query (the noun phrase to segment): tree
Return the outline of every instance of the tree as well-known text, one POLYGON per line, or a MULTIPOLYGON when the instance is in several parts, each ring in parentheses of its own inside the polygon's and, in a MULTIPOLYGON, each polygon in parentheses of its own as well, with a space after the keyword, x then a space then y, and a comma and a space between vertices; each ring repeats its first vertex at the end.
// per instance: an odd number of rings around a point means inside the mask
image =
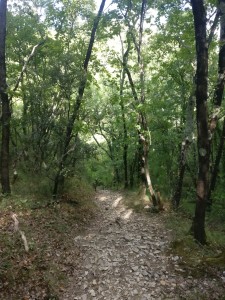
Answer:
POLYGON ((199 165, 196 193, 197 195, 195 213, 193 224, 193 231, 195 239, 202 244, 206 244, 205 223, 205 215, 209 182, 209 155, 210 151, 209 136, 207 104, 208 82, 208 44, 206 34, 206 13, 203 0, 193 0, 191 1, 194 20, 196 51, 197 60, 196 81, 196 110, 197 132, 198 159, 199 165))
POLYGON ((2 110, 1 122, 2 126, 2 134, 1 143, 2 141, 1 150, 1 180, 2 190, 3 194, 10 194, 11 190, 10 188, 9 169, 9 152, 10 130, 10 117, 11 119, 10 102, 9 97, 7 92, 6 73, 6 59, 5 55, 6 43, 6 18, 7 4, 7 0, 1 0, 0 3, 0 95, 2 110))
POLYGON ((128 67, 127 61, 123 62, 125 71, 127 75, 130 85, 134 99, 136 103, 138 118, 137 122, 139 145, 139 169, 141 177, 143 187, 145 187, 149 190, 154 206, 159 205, 160 201, 156 196, 151 179, 150 175, 149 166, 149 131, 147 117, 144 108, 146 101, 145 88, 146 90, 145 81, 145 69, 143 54, 143 29, 146 11, 147 9, 147 1, 143 0, 141 4, 140 18, 138 39, 137 40, 130 24, 128 25, 130 30, 130 34, 132 38, 137 54, 137 60, 139 71, 140 96, 138 96, 131 73, 128 67))
MULTIPOLYGON (((215 130, 217 126, 221 111, 221 106, 223 98, 224 93, 225 77, 224 75, 225 71, 225 0, 220 0, 218 9, 220 16, 220 46, 218 58, 218 74, 217 81, 214 92, 213 101, 213 110, 211 114, 209 122, 210 136, 210 149, 212 153, 212 143, 215 130)), ((211 174, 210 183, 208 194, 207 204, 210 206, 212 205, 212 193, 215 189, 218 172, 220 160, 221 160, 223 146, 224 142, 225 120, 222 131, 221 139, 216 157, 215 162, 213 162, 213 166, 211 174)))
POLYGON ((101 16, 105 5, 106 0, 102 0, 97 16, 94 21, 93 27, 92 28, 91 35, 85 59, 83 64, 83 68, 79 85, 78 90, 78 94, 75 102, 71 110, 72 112, 67 124, 66 129, 65 138, 63 142, 63 148, 64 148, 61 159, 60 159, 57 172, 54 180, 53 195, 54 199, 57 195, 58 191, 58 187, 60 183, 63 185, 64 177, 62 173, 63 167, 64 169, 64 164, 67 158, 70 151, 69 146, 72 138, 72 134, 75 121, 79 118, 79 112, 83 97, 87 81, 87 77, 88 65, 90 60, 95 39, 95 36, 101 16))

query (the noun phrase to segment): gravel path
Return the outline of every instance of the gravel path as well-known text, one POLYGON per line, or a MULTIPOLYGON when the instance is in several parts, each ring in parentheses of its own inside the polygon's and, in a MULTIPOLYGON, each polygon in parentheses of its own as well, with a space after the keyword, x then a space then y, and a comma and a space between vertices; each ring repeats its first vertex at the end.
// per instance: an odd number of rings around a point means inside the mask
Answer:
POLYGON ((184 275, 178 263, 180 259, 178 256, 169 256, 165 253, 168 248, 171 234, 168 230, 164 228, 162 218, 158 215, 153 215, 138 214, 129 209, 125 208, 122 202, 122 196, 120 193, 107 191, 100 191, 96 198, 96 202, 100 209, 99 217, 94 222, 90 228, 82 235, 75 238, 75 244, 80 250, 81 254, 76 264, 74 272, 69 279, 69 286, 60 299, 65 300, 136 300, 159 299, 225 299, 225 288, 223 298, 223 278, 207 278, 206 276, 196 279, 191 276, 184 275))

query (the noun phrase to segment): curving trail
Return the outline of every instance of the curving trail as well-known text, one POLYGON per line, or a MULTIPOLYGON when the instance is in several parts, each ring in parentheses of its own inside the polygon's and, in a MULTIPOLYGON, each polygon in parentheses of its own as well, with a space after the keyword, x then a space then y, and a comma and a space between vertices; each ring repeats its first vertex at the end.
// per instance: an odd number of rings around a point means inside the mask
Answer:
POLYGON ((61 295, 60 299, 65 300, 87 300, 91 299, 96 300, 136 300, 159 299, 221 299, 221 285, 216 278, 210 278, 204 277, 195 279, 191 276, 185 276, 178 263, 181 258, 169 256, 165 253, 169 246, 170 238, 170 232, 164 227, 162 217, 152 214, 150 215, 138 214, 124 207, 121 194, 117 192, 105 191, 99 191, 95 200, 100 210, 99 216, 87 230, 84 235, 78 236, 74 239, 75 247, 79 247, 81 255, 78 259, 73 273, 69 279, 69 284, 67 290, 61 295), (215 292, 218 284, 218 293, 215 292))

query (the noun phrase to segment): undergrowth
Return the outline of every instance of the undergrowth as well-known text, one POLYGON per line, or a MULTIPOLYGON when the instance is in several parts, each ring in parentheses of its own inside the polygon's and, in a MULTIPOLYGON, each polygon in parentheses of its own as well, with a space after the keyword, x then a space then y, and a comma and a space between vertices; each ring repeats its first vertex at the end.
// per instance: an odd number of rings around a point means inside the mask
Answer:
POLYGON ((186 274, 196 277, 202 276, 205 274, 212 275, 220 269, 224 269, 225 265, 225 238, 224 233, 222 230, 223 224, 216 228, 211 225, 208 219, 206 223, 206 228, 207 244, 203 246, 195 241, 193 237, 190 233, 191 223, 192 225, 192 219, 191 215, 182 209, 178 212, 171 212, 166 216, 165 221, 165 226, 170 229, 173 237, 168 254, 177 256, 182 258, 179 264, 182 266, 183 270, 186 270, 186 274))
MULTIPOLYGON (((182 257, 183 268, 187 270, 187 275, 202 276, 206 270, 214 272, 215 271, 214 267, 218 267, 225 268, 225 223, 224 221, 225 211, 215 204, 212 208, 211 212, 207 212, 206 219, 206 232, 208 244, 204 246, 198 244, 190 234, 190 230, 194 213, 195 203, 193 202, 183 201, 178 212, 174 212, 171 208, 169 201, 164 200, 165 211, 160 214, 165 224, 166 228, 170 230, 172 238, 168 255, 173 255, 182 257)), ((151 206, 151 204, 147 197, 140 196, 139 192, 129 192, 131 191, 125 193, 124 199, 125 205, 137 212, 151 214, 151 209, 145 209, 146 205, 151 206)))
MULTIPOLYGON (((12 195, 0 201, 0 299, 10 299, 14 300, 30 298, 35 295, 35 299, 58 299, 59 292, 62 291, 66 282, 66 277, 68 273, 73 272, 72 268, 74 259, 80 255, 79 249, 74 242, 74 236, 82 234, 88 224, 95 214, 95 206, 93 202, 93 190, 83 179, 76 177, 67 182, 65 188, 65 192, 55 204, 51 203, 51 196, 47 188, 41 192, 35 187, 37 183, 37 178, 33 177, 24 181, 19 181, 14 185, 12 195), (19 229, 24 232, 28 242, 29 252, 25 251, 24 245, 19 232, 14 232, 14 222, 12 219, 12 213, 15 213, 19 222, 19 229)), ((38 187, 45 185, 42 181, 38 187)))

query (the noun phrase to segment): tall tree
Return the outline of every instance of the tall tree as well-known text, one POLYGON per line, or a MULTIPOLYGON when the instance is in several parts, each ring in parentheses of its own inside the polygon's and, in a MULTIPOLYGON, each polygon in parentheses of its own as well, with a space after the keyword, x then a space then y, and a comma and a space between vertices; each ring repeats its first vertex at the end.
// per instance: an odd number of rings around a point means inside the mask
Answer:
MULTIPOLYGON (((145 112, 140 110, 139 115, 139 120, 138 120, 141 130, 137 133, 139 134, 140 154, 140 165, 141 173, 143 178, 143 182, 146 186, 150 193, 154 206, 158 205, 159 198, 157 199, 152 183, 150 175, 149 166, 149 142, 150 144, 149 137, 149 132, 147 118, 145 112)), ((140 71, 140 84, 141 88, 140 95, 140 103, 143 107, 146 103, 145 86, 145 77, 144 62, 142 49, 143 45, 143 29, 145 17, 147 7, 147 1, 143 0, 142 2, 140 19, 139 34, 139 38, 137 50, 138 58, 138 63, 140 71)))
POLYGON ((9 172, 9 152, 10 130, 10 120, 11 116, 10 107, 10 102, 9 97, 7 92, 6 73, 6 59, 5 55, 6 49, 6 18, 7 4, 7 0, 0 0, 0 95, 2 110, 1 122, 2 126, 2 134, 1 157, 1 180, 2 190, 3 194, 9 194, 11 191, 10 187, 9 172))
POLYGON ((206 244, 205 223, 205 215, 209 181, 209 158, 210 146, 209 142, 208 119, 207 107, 208 79, 208 46, 206 34, 206 12, 203 0, 191 0, 194 21, 197 63, 196 78, 196 105, 197 135, 198 157, 199 166, 198 173, 196 194, 197 194, 195 213, 193 224, 193 231, 195 239, 202 244, 206 244))
POLYGON ((58 188, 60 183, 64 184, 63 183, 64 179, 62 172, 66 160, 70 151, 69 147, 73 135, 72 134, 75 121, 79 118, 79 112, 83 97, 87 81, 87 77, 88 65, 90 60, 95 39, 95 37, 99 22, 103 12, 106 0, 102 0, 98 13, 96 17, 92 28, 91 35, 85 59, 83 64, 83 68, 79 85, 78 90, 78 94, 75 102, 72 108, 71 107, 72 112, 67 124, 66 128, 66 132, 65 136, 63 153, 58 166, 58 170, 55 177, 54 181, 53 196, 55 198, 58 192, 58 188))
MULTIPOLYGON (((210 138, 211 149, 212 145, 213 135, 215 131, 219 119, 219 115, 221 111, 221 106, 223 98, 224 93, 225 77, 225 0, 220 0, 219 6, 220 16, 220 46, 218 58, 218 77, 217 82, 215 88, 213 100, 213 111, 211 115, 209 125, 210 133, 211 137, 210 138)), ((216 185, 217 175, 218 175, 219 165, 222 154, 223 145, 224 141, 225 122, 223 126, 223 131, 221 136, 221 140, 218 148, 218 152, 214 163, 210 180, 210 185, 208 195, 208 205, 212 205, 212 199, 211 197, 216 185)))
MULTIPOLYGON (((124 174, 124 188, 128 188, 128 135, 127 124, 125 115, 125 111, 123 97, 123 93, 125 77, 125 72, 123 66, 121 71, 120 86, 120 104, 122 117, 123 129, 123 154, 124 174)), ((127 63, 128 56, 130 49, 130 43, 128 38, 128 49, 124 52, 123 46, 122 45, 123 59, 122 66, 126 65, 127 63)))

